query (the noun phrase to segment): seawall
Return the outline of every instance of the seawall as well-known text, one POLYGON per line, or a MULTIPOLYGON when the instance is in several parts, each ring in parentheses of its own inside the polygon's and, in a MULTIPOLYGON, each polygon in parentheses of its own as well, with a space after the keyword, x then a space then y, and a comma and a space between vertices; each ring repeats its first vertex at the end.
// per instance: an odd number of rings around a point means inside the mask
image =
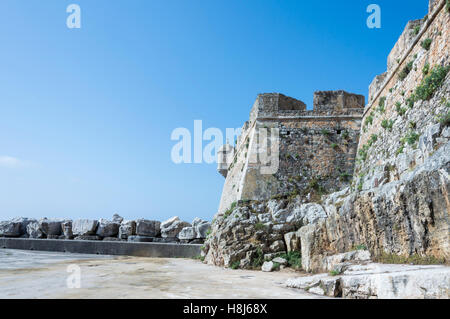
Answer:
POLYGON ((7 249, 32 250, 41 251, 61 252, 104 255, 117 255, 143 257, 166 258, 192 258, 200 255, 202 245, 196 244, 149 243, 119 242, 96 241, 78 240, 63 240, 39 239, 4 238, 0 238, 0 248, 7 249))

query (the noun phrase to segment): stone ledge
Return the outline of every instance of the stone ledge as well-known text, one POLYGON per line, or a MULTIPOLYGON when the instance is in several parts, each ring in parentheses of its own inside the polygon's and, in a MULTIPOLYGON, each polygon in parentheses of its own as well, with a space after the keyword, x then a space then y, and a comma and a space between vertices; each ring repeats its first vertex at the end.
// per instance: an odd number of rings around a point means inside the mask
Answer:
POLYGON ((191 258, 200 255, 202 245, 194 244, 151 243, 114 242, 96 241, 38 239, 1 238, 0 238, 0 248, 26 250, 64 252, 88 254, 109 255, 118 255, 144 257, 165 258, 191 258))

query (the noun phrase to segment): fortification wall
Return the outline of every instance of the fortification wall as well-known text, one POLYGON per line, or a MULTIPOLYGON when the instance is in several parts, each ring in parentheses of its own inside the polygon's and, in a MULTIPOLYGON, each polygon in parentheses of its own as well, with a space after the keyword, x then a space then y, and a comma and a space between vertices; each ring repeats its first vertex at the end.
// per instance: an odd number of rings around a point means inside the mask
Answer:
POLYGON ((430 2, 431 12, 423 19, 410 21, 388 57, 387 72, 375 78, 369 89, 370 100, 364 114, 353 187, 366 190, 400 178, 419 165, 444 143, 448 134, 448 127, 440 124, 448 113, 450 100, 449 84, 450 78, 448 72, 450 63, 449 54, 450 32, 449 27, 450 15, 445 7, 445 1, 430 2), (437 77, 441 77, 445 73, 441 84, 433 89, 437 77), (427 98, 423 97, 423 91, 433 93, 427 98), (424 41, 431 42, 428 49, 424 41), (421 92, 417 93, 418 86, 421 92))
POLYGON ((354 163, 365 97, 341 91, 332 92, 325 91, 314 93, 314 110, 306 110, 306 105, 301 101, 276 93, 258 95, 250 113, 250 120, 245 125, 235 147, 233 156, 229 164, 218 213, 223 213, 235 202, 242 200, 267 200, 273 197, 284 197, 303 195, 305 201, 310 201, 314 196, 317 200, 321 194, 335 191, 348 184, 349 178, 353 173, 354 163), (261 153, 269 154, 270 163, 261 162, 261 153), (266 148, 267 139, 260 136, 266 132, 270 142, 266 148), (276 170, 265 174, 264 169, 269 169, 275 166, 276 170), (275 159, 272 153, 274 150, 279 151, 275 159))

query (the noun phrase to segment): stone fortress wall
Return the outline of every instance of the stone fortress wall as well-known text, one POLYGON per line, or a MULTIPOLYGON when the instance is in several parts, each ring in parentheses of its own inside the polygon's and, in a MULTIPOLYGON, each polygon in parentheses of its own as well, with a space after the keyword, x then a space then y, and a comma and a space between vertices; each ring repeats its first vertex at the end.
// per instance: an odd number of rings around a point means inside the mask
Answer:
POLYGON ((444 77, 442 89, 432 96, 425 98, 417 96, 416 91, 426 77, 432 75, 433 68, 436 74, 437 67, 448 68, 450 64, 450 31, 448 27, 450 22, 450 16, 445 7, 445 1, 430 1, 429 8, 430 12, 422 19, 414 20, 409 22, 388 57, 387 64, 387 71, 375 78, 369 88, 369 103, 365 110, 358 150, 359 154, 355 172, 355 182, 353 186, 365 190, 400 178, 417 165, 422 164, 426 158, 447 141, 439 136, 448 133, 443 126, 439 124, 440 119, 448 112, 449 76, 444 77), (424 41, 430 42, 428 49, 423 46, 424 41))
POLYGON ((244 125, 234 148, 226 144, 219 153, 219 172, 226 177, 219 209, 220 214, 229 209, 232 204, 241 200, 267 200, 273 197, 291 196, 301 194, 307 197, 316 196, 322 192, 335 191, 348 184, 353 171, 360 126, 365 101, 364 96, 352 94, 342 91, 323 91, 314 93, 314 110, 307 110, 303 102, 278 93, 259 94, 250 113, 250 119, 244 125), (264 146, 267 140, 276 141, 277 145, 268 143, 270 163, 265 163, 260 159, 261 149, 266 150, 264 146), (262 170, 272 165, 279 167, 274 171, 267 174, 262 170), (279 150, 279 156, 273 157, 270 150, 279 150), (267 132, 268 139, 262 138, 260 132, 267 132), (276 129, 277 136, 271 136, 272 129, 276 129))

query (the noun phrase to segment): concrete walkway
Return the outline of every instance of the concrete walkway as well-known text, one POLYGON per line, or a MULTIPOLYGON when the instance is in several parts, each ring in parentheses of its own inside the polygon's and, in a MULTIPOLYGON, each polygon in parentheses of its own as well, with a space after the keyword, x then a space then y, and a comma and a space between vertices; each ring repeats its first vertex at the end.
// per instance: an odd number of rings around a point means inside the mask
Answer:
POLYGON ((168 259, 87 255, 63 253, 53 253, 0 249, 0 298, 147 298, 286 298, 323 298, 298 289, 284 287, 287 279, 295 275, 291 270, 285 270, 281 272, 265 273, 258 271, 231 270, 205 265, 201 262, 190 259, 168 259), (69 265, 78 265, 81 272, 81 288, 67 288, 67 278, 74 273, 67 272, 69 265))

